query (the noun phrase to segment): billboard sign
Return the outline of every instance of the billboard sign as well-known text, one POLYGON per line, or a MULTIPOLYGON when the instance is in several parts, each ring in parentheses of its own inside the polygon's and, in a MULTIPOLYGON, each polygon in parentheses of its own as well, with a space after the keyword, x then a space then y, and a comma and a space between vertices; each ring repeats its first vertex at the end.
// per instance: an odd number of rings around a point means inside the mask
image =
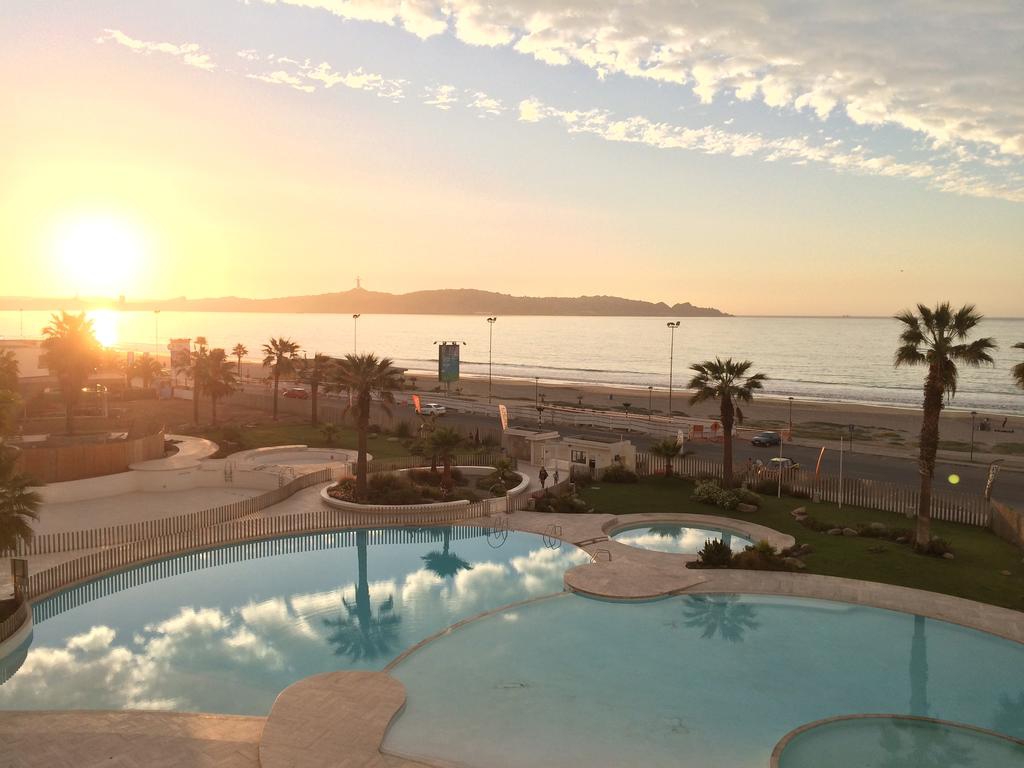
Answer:
POLYGON ((499 404, 499 413, 501 425, 503 432, 509 428, 509 420, 507 407, 503 404, 499 404))
POLYGON ((191 354, 190 349, 191 339, 187 338, 171 339, 168 348, 170 352, 170 366, 172 370, 178 371, 188 369, 191 364, 191 354))
POLYGON ((460 345, 456 343, 443 343, 438 346, 438 381, 446 383, 457 382, 459 379, 459 355, 460 345))

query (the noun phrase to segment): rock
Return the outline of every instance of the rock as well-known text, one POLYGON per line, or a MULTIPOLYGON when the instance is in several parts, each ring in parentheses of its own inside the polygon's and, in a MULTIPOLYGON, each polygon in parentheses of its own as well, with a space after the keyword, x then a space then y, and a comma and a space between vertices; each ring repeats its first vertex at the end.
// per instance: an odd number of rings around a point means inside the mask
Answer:
POLYGON ((868 525, 870 529, 877 532, 884 533, 888 531, 888 527, 884 524, 877 522, 873 522, 868 525))
POLYGON ((909 539, 905 536, 902 536, 895 539, 896 542, 899 543, 903 544, 908 543, 909 539))
POLYGON ((843 535, 843 529, 839 528, 832 528, 827 531, 828 535, 836 536, 843 535))
POLYGON ((750 513, 754 513, 758 511, 758 507, 754 505, 749 504, 745 503, 738 503, 736 509, 740 512, 749 514, 750 513))
POLYGON ((806 569, 806 565, 799 559, 795 557, 783 557, 783 562, 790 566, 799 570, 806 569))
POLYGON ((795 518, 807 517, 806 509, 802 506, 791 511, 791 516, 795 518))
POLYGON ((859 535, 858 531, 854 529, 850 528, 842 528, 842 535, 850 537, 855 537, 859 535))
POLYGON ((946 552, 941 556, 946 559, 951 560, 955 559, 954 553, 950 552, 946 552))
POLYGON ((1010 576, 1012 575, 1011 571, 1007 570, 1003 570, 999 573, 1004 576, 1010 576))

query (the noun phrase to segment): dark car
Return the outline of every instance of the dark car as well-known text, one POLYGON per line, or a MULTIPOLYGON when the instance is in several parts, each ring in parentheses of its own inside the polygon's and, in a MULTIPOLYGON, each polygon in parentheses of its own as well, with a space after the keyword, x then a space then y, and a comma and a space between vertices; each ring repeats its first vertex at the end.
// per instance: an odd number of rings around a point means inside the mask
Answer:
POLYGON ((779 433, 767 431, 768 432, 762 432, 754 436, 751 441, 752 445, 757 446, 775 446, 781 444, 781 437, 779 433))

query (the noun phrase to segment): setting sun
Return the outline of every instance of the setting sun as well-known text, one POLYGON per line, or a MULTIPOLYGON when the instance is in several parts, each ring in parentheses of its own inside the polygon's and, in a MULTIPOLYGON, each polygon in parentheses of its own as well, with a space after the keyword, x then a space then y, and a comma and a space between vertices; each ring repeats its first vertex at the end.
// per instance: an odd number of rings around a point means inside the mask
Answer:
POLYGON ((100 294, 110 296, 128 291, 141 268, 145 255, 144 238, 132 223, 112 215, 87 215, 70 220, 57 231, 56 242, 57 262, 77 292, 85 295, 100 294))

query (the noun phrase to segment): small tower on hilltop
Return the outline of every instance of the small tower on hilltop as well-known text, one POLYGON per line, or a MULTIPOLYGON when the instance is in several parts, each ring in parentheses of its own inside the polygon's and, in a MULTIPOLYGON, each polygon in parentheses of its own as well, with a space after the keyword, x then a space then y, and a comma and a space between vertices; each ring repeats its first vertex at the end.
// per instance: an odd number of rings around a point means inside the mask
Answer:
POLYGON ((356 290, 361 290, 361 280, 360 276, 356 276, 356 290))

